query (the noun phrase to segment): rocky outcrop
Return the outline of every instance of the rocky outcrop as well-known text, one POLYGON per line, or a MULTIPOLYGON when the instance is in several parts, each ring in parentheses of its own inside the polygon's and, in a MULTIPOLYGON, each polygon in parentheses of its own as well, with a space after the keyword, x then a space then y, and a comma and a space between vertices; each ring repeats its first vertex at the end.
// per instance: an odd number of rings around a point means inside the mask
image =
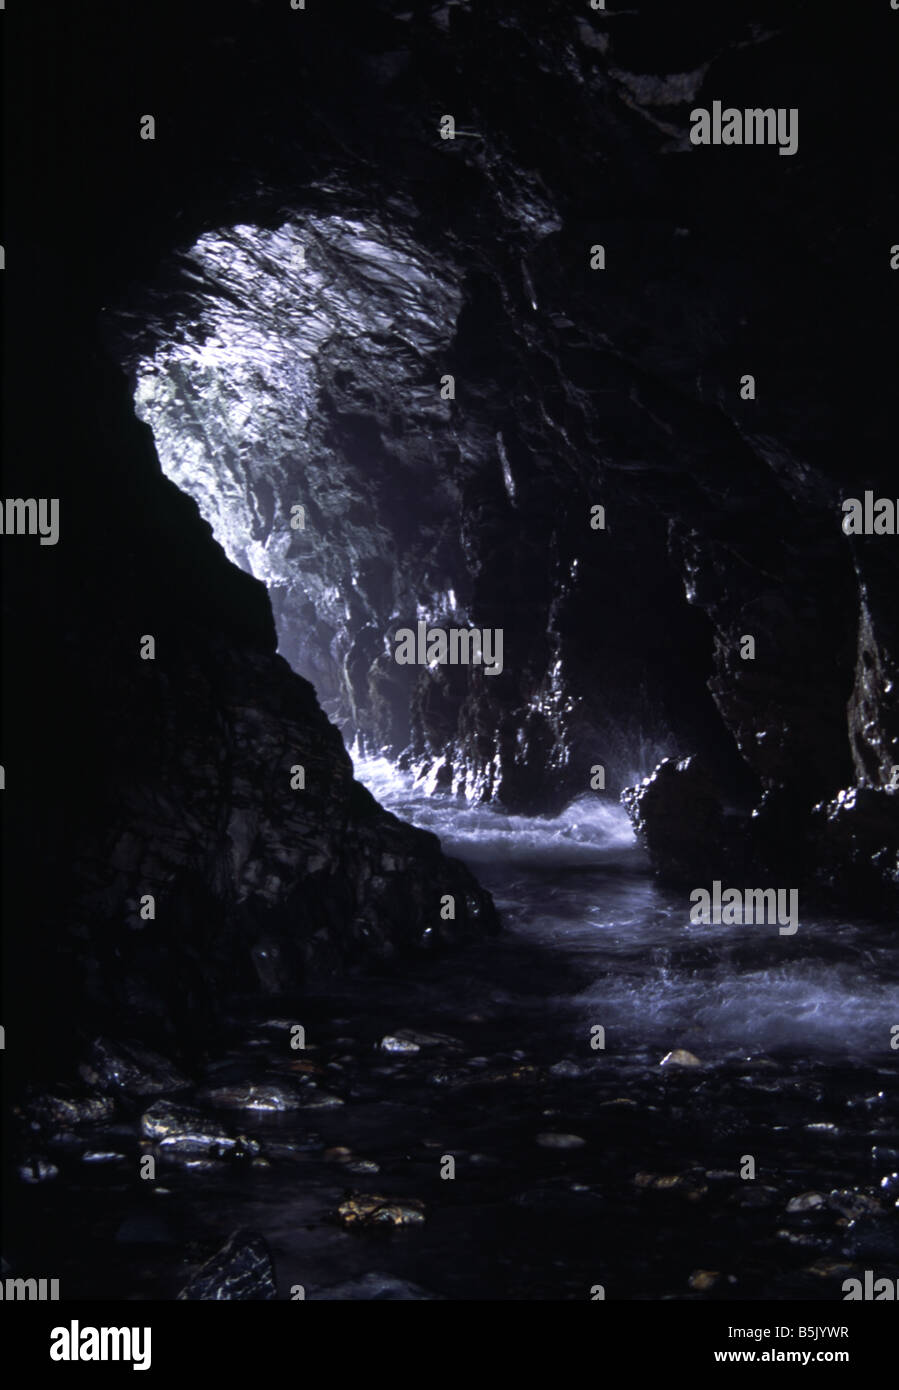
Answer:
POLYGON ((680 760, 666 759, 637 787, 625 789, 621 798, 639 838, 646 849, 655 872, 661 879, 675 883, 696 883, 706 875, 710 867, 719 873, 737 870, 745 854, 746 818, 737 814, 725 815, 720 789, 696 755, 680 760))
POLYGON ((815 878, 831 897, 863 911, 874 904, 895 912, 899 904, 899 790, 860 786, 843 790, 828 803, 817 805, 812 812, 810 831, 815 878))

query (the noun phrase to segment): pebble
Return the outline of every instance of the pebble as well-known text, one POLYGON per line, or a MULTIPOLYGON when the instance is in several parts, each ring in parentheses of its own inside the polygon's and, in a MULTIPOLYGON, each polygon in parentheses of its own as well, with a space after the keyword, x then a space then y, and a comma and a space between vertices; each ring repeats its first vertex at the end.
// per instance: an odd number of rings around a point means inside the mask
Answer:
POLYGON ((376 1226, 387 1226, 400 1227, 424 1223, 426 1209, 423 1203, 416 1199, 397 1199, 377 1194, 356 1194, 340 1205, 338 1215, 341 1224, 348 1228, 376 1226))
POLYGON ((826 1206, 826 1197, 819 1192, 809 1191, 792 1198, 789 1202, 786 1209, 788 1213, 804 1213, 809 1211, 818 1210, 826 1206))
POLYGON ((567 1079, 576 1079, 584 1076, 584 1070, 580 1065, 570 1059, 565 1059, 549 1067, 550 1074, 557 1077, 567 1079))
POLYGON ((692 1052, 682 1049, 676 1049, 666 1054, 658 1065, 663 1067, 668 1066, 688 1068, 699 1067, 703 1065, 700 1059, 692 1052))
POLYGON ((417 1054, 421 1049, 418 1043, 397 1035, 387 1035, 381 1039, 379 1046, 380 1050, 393 1054, 417 1054))
POLYGON ((149 1139, 165 1143, 190 1143, 200 1146, 231 1145, 235 1142, 224 1128, 215 1120, 197 1110, 158 1100, 141 1117, 141 1132, 149 1139))
POLYGON ((536 1135, 536 1141, 539 1146, 545 1148, 563 1150, 578 1148, 584 1146, 586 1142, 582 1137, 573 1134, 545 1132, 536 1135))

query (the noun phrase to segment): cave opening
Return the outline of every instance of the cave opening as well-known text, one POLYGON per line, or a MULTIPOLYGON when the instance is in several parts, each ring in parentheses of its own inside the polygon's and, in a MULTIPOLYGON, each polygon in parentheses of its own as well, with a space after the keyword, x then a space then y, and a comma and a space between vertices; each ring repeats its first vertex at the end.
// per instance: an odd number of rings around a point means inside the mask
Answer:
POLYGON ((163 262, 151 284, 133 291, 110 318, 115 353, 132 375, 136 415, 151 428, 163 473, 195 502, 229 560, 267 586, 282 657, 314 686, 323 708, 358 757, 384 757, 412 774, 420 788, 549 816, 584 795, 612 797, 650 772, 662 758, 699 748, 739 786, 742 773, 705 685, 712 666, 710 624, 689 600, 668 548, 665 519, 610 476, 598 493, 575 441, 589 405, 579 390, 539 376, 510 392, 513 365, 533 355, 529 332, 490 275, 463 269, 450 247, 417 237, 413 219, 324 204, 266 226, 243 223, 209 232, 163 262), (506 670, 397 663, 396 634, 423 624, 441 631, 467 629, 505 636, 506 670))

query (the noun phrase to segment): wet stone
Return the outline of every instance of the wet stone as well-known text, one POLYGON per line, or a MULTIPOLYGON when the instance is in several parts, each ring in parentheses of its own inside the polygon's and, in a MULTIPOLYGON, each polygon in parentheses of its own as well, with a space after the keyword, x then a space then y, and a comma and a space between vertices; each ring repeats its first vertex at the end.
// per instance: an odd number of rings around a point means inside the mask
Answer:
POLYGON ((246 1083, 207 1088, 197 1094, 199 1099, 218 1108, 271 1112, 284 1112, 300 1109, 307 1103, 298 1088, 276 1083, 246 1083))
POLYGON ((666 1054, 659 1063, 660 1067, 679 1068, 690 1068, 701 1067, 703 1064, 699 1058, 691 1052, 683 1049, 676 1049, 666 1054))
POLYGON ((28 1106, 29 1113, 43 1123, 73 1126, 84 1123, 96 1123, 111 1118, 115 1110, 115 1102, 109 1097, 71 1097, 47 1094, 36 1098, 28 1106))
POLYGON ((543 1132, 536 1135, 536 1142, 541 1148, 560 1150, 568 1150, 582 1147, 587 1143, 581 1136, 565 1133, 543 1132))
POLYGON ((277 1298, 274 1266, 267 1243, 262 1236, 250 1231, 236 1231, 223 1247, 202 1266, 178 1295, 178 1300, 201 1301, 269 1301, 277 1298))
POLYGON ((402 1055, 417 1054, 420 1050, 420 1045, 412 1040, 394 1035, 386 1035, 379 1043, 380 1050, 388 1053, 402 1055))
POLYGON ((59 1168, 46 1158, 34 1156, 19 1166, 18 1173, 21 1180, 26 1184, 33 1185, 54 1180, 59 1176, 59 1168))
POLYGON ((810 1191, 792 1198, 788 1203, 786 1209, 788 1213, 797 1214, 820 1210, 826 1206, 827 1200, 823 1194, 814 1191, 810 1191))
POLYGON ((426 1206, 417 1199, 399 1199, 373 1194, 355 1194, 338 1207, 338 1217, 342 1225, 349 1229, 376 1227, 401 1227, 422 1224, 426 1218, 426 1206))
POLYGON ((121 1092, 133 1096, 142 1096, 186 1089, 191 1083, 168 1059, 136 1042, 116 1043, 99 1037, 92 1043, 85 1061, 79 1068, 79 1073, 88 1084, 104 1092, 121 1092))
POLYGON ((241 1136, 233 1136, 217 1121, 197 1110, 165 1101, 157 1101, 142 1115, 141 1128, 143 1135, 167 1151, 189 1155, 199 1150, 213 1156, 237 1156, 258 1154, 260 1147, 257 1141, 241 1136))

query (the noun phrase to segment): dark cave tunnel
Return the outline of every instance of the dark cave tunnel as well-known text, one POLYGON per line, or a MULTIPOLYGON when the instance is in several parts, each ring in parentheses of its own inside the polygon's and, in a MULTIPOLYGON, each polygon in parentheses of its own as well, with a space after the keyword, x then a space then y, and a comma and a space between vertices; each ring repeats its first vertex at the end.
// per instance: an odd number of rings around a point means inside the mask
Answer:
MULTIPOLYGON (((47 58, 23 68, 22 140, 11 153, 6 397, 8 494, 61 498, 62 542, 38 551, 5 537, 4 885, 8 921, 5 1003, 12 1269, 46 1258, 85 1297, 231 1297, 285 1297, 296 1282, 319 1298, 583 1298, 597 1276, 593 1233, 601 1231, 615 1298, 825 1298, 834 1278, 809 1269, 808 1238, 830 1259, 890 1262, 897 1132, 881 1078, 896 994, 891 938, 899 888, 899 747, 895 567, 888 537, 843 534, 840 498, 895 490, 885 442, 896 432, 888 355, 897 291, 883 264, 899 186, 874 177, 863 133, 882 116, 880 71, 846 69, 842 34, 804 6, 710 6, 705 22, 577 12, 557 0, 524 17, 497 3, 367 3, 349 35, 339 7, 310 7, 300 31, 287 7, 162 4, 139 45, 126 12, 98 0, 78 15, 60 4, 47 58), (767 100, 803 107, 802 155, 688 149, 685 120, 692 100, 754 92, 763 77, 767 100), (806 915, 795 939, 696 931, 687 890, 715 879, 791 885, 806 915), (397 665, 395 632, 418 623, 503 630, 504 671, 397 665), (395 1197, 409 1243, 339 1242, 366 1213, 345 1209, 348 1174, 395 1197), (774 1115, 786 1137, 753 1206, 734 1170, 734 1146, 768 1153, 774 1115), (156 72, 170 79, 156 141, 136 154, 136 107, 153 107, 156 72), (133 1173, 152 1147, 168 1190, 152 1201, 133 1173), (382 803, 354 777, 354 763, 387 760, 382 803), (299 1019, 311 1045, 298 1065, 284 1034, 299 1019), (457 1154, 462 1183, 438 1179, 443 1152, 457 1154), (438 122, 456 108, 460 139, 441 141, 438 122), (609 1031, 608 1056, 587 1042, 597 1022, 609 1031), (758 379, 758 400, 740 399, 744 371, 758 379)), ((875 54, 878 20, 858 20, 875 54)), ((14 34, 38 20, 11 13, 14 34)))

